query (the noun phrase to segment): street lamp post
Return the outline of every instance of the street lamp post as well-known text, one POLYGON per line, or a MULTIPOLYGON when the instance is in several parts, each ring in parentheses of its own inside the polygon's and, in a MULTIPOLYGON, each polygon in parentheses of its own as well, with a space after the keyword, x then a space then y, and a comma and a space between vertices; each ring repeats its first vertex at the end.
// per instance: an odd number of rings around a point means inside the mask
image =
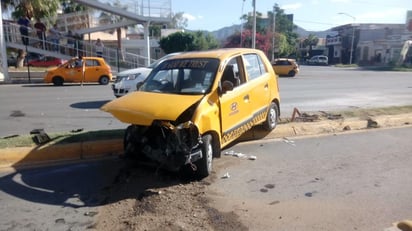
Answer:
MULTIPOLYGON (((352 36, 351 40, 350 55, 350 64, 352 64, 353 52, 354 39, 354 35, 355 29, 354 24, 352 24, 352 36)), ((337 14, 345 15, 352 18, 354 23, 356 19, 355 17, 351 15, 346 13, 341 12, 337 14)))
POLYGON ((273 7, 273 20, 272 33, 273 31, 272 36, 272 54, 271 56, 272 60, 270 61, 274 61, 275 45, 275 37, 276 23, 276 19, 275 4, 273 7))
POLYGON ((255 49, 256 45, 256 0, 254 0, 252 1, 253 9, 253 25, 252 44, 252 48, 255 49))

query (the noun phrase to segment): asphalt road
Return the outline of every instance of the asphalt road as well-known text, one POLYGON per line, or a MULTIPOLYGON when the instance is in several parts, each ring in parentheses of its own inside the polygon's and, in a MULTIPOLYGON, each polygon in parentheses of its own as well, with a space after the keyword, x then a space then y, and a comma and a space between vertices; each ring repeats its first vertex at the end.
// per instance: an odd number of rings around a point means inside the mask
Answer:
MULTIPOLYGON (((0 137, 8 136, 16 134, 20 135, 27 134, 34 129, 43 128, 47 132, 56 132, 69 131, 77 129, 95 130, 124 128, 128 125, 122 123, 115 119, 109 114, 98 110, 103 104, 115 98, 112 93, 110 85, 106 86, 88 84, 83 86, 76 84, 59 87, 41 84, 25 84, 21 85, 0 85, 0 137)), ((317 111, 321 110, 326 111, 346 109, 357 107, 377 107, 399 105, 410 105, 412 101, 412 74, 408 72, 389 72, 367 71, 354 69, 316 66, 301 66, 301 72, 295 78, 281 77, 279 81, 281 98, 281 117, 290 117, 295 106, 302 112, 317 111)))
MULTIPOLYGON (((396 221, 410 218, 412 207, 412 186, 411 182, 412 168, 410 168, 412 148, 410 141, 412 134, 412 128, 408 126, 403 128, 370 130, 366 132, 344 133, 337 135, 292 139, 287 142, 281 139, 240 143, 233 146, 226 150, 256 156, 256 161, 225 155, 215 161, 215 173, 211 177, 215 179, 205 193, 213 198, 211 206, 221 211, 232 211, 239 215, 239 221, 250 230, 314 230, 359 230, 368 231, 383 230, 396 221), (230 178, 222 178, 227 172, 230 178)), ((117 159, 52 167, 0 172, 0 230, 94 230, 99 205, 106 205, 106 193, 116 181, 122 168, 122 162, 117 159)), ((151 182, 142 188, 150 188, 157 184, 166 185, 165 178, 159 178, 157 182, 151 182)), ((122 193, 134 199, 138 192, 131 191, 122 193)), ((148 177, 143 174, 135 174, 129 177, 137 178, 148 177)), ((136 182, 147 182, 143 179, 132 179, 136 182)), ((133 186, 128 190, 136 190, 133 186)))
POLYGON ((251 230, 267 231, 272 230, 304 230, 308 231, 331 230, 357 230, 368 231, 385 230, 395 222, 411 218, 412 204, 412 169, 410 165, 412 158, 412 146, 410 137, 412 137, 412 126, 398 129, 385 129, 356 133, 342 133, 338 135, 295 139, 260 142, 239 144, 227 150, 247 155, 254 155, 258 158, 254 161, 231 156, 224 156, 222 161, 236 160, 239 164, 223 168, 217 173, 219 180, 210 186, 213 205, 221 212, 233 211, 240 216, 240 220, 251 230), (227 173, 231 178, 221 178, 227 173))

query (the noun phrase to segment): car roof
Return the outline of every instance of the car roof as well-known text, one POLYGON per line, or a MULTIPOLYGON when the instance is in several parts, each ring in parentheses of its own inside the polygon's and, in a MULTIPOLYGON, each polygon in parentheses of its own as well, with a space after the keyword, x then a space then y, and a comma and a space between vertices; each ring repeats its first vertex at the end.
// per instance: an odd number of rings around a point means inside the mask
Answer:
POLYGON ((247 48, 222 48, 220 49, 216 49, 204 51, 192 51, 179 54, 169 58, 169 60, 175 59, 188 58, 215 58, 220 60, 224 60, 234 55, 240 54, 253 53, 257 53, 263 55, 263 52, 259 50, 255 49, 247 48))
POLYGON ((296 61, 296 59, 288 58, 276 58, 275 61, 296 61))
POLYGON ((150 71, 153 69, 146 67, 140 67, 138 68, 130 69, 119 72, 117 75, 125 75, 134 74, 142 72, 150 71))

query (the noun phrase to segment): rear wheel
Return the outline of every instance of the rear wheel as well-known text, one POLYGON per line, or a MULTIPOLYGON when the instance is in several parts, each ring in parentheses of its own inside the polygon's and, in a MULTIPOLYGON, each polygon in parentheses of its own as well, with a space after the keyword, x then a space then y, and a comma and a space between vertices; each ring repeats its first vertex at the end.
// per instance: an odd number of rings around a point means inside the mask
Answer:
POLYGON ((64 79, 63 78, 59 76, 54 76, 56 77, 53 77, 52 81, 55 86, 62 86, 64 82, 64 79))
POLYGON ((99 84, 104 85, 110 84, 109 83, 110 80, 109 77, 105 76, 102 76, 101 78, 100 76, 99 83, 99 84))
POLYGON ((202 158, 199 160, 195 162, 197 169, 196 175, 200 178, 203 178, 208 176, 211 174, 212 170, 213 148, 213 140, 211 135, 207 134, 202 137, 202 149, 201 147, 202 153, 202 158))
POLYGON ((295 76, 296 72, 294 70, 290 70, 292 71, 289 71, 288 76, 293 77, 295 76))
POLYGON ((266 121, 264 122, 264 126, 265 130, 270 131, 274 129, 277 125, 278 119, 278 107, 276 103, 272 102, 270 105, 269 110, 267 114, 266 121))

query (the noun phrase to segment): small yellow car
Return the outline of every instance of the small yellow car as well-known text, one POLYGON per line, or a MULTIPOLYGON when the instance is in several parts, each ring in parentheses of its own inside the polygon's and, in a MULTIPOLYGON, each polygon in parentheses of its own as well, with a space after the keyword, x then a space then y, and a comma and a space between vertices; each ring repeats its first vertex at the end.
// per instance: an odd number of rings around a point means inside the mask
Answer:
POLYGON ((170 170, 180 170, 184 166, 189 166, 195 176, 202 178, 208 176, 212 170, 212 157, 220 157, 221 149, 228 145, 255 125, 261 125, 269 131, 276 127, 280 113, 280 101, 277 77, 270 62, 262 51, 253 49, 241 48, 230 48, 205 51, 187 52, 176 55, 167 59, 158 65, 141 84, 136 91, 114 100, 102 106, 101 110, 108 112, 121 121, 132 125, 126 129, 124 139, 124 149, 125 155, 136 159, 147 158, 170 170))
POLYGON ((295 59, 283 58, 277 58, 279 59, 275 59, 272 63, 272 66, 276 73, 277 74, 280 76, 286 76, 293 77, 297 74, 299 73, 299 65, 297 64, 295 59))
POLYGON ((48 69, 44 77, 44 83, 52 83, 56 86, 62 86, 66 82, 74 83, 85 82, 96 82, 103 85, 107 85, 112 79, 111 67, 107 64, 103 58, 95 57, 83 57, 79 58, 74 58, 57 67, 52 68, 48 69))

